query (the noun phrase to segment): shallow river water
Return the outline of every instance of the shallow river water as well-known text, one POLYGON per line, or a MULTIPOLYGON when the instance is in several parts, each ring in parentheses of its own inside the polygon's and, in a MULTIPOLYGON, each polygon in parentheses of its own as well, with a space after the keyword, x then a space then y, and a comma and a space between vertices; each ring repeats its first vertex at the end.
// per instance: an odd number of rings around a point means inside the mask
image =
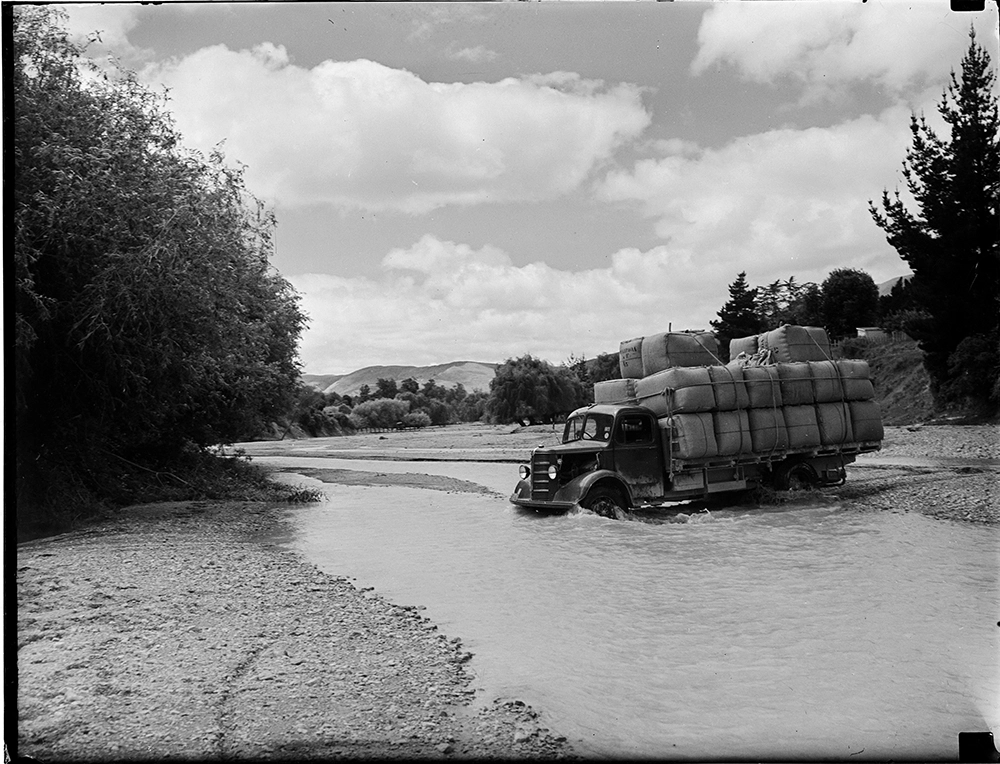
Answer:
POLYGON ((585 754, 690 758, 956 759, 958 733, 1000 728, 999 529, 944 522, 918 515, 858 511, 818 499, 776 511, 718 510, 691 516, 689 522, 653 523, 611 521, 586 513, 544 517, 514 508, 505 500, 517 479, 512 464, 364 462, 349 460, 264 458, 266 463, 374 471, 442 474, 478 482, 504 494, 489 496, 412 488, 323 485, 328 501, 292 512, 295 533, 291 545, 328 573, 350 576, 398 604, 422 604, 443 633, 464 639, 484 701, 498 696, 520 698, 542 712, 542 721, 585 754))

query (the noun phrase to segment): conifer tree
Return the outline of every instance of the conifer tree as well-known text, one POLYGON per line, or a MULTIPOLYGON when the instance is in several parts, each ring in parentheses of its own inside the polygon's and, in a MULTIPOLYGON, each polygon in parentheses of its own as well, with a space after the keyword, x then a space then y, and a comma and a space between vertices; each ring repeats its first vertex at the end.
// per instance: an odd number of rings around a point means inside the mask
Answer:
POLYGON ((729 343, 732 339, 749 336, 759 333, 763 327, 756 310, 757 289, 748 287, 745 271, 739 273, 736 281, 729 285, 730 300, 718 311, 719 321, 710 321, 720 345, 724 361, 729 359, 728 351, 729 343))
POLYGON ((903 163, 903 177, 918 209, 911 213, 897 191, 892 195, 884 191, 879 206, 870 201, 870 210, 876 224, 886 232, 887 239, 914 272, 910 285, 914 302, 925 314, 907 326, 907 331, 919 341, 937 402, 941 405, 966 394, 969 386, 962 382, 969 372, 963 359, 972 357, 979 368, 985 362, 992 370, 993 385, 982 391, 981 398, 987 398, 993 389, 992 405, 996 406, 998 299, 1000 291, 1000 146, 998 142, 998 105, 994 88, 995 78, 988 52, 977 44, 974 30, 970 30, 970 45, 962 60, 960 80, 953 71, 937 108, 950 130, 949 138, 940 137, 922 116, 911 116, 912 144, 903 163), (955 353, 966 339, 991 350, 987 359, 983 354, 955 353))

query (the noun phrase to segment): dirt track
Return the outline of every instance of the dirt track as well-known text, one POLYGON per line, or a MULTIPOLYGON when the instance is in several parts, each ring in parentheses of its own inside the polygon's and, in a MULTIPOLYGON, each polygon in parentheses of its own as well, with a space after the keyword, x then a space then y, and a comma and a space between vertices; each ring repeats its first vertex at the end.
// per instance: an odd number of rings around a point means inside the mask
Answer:
MULTIPOLYGON (((534 758, 573 755, 564 739, 545 729, 537 713, 512 699, 482 699, 480 711, 472 707, 474 658, 463 650, 459 635, 443 635, 421 615, 418 603, 389 603, 341 578, 329 577, 277 545, 281 510, 250 504, 177 503, 134 507, 104 526, 17 546, 18 658, 18 753, 44 761, 183 758, 200 759, 425 758, 534 758)), ((850 468, 849 483, 833 491, 855 505, 875 511, 919 511, 949 520, 997 524, 1000 444, 997 427, 888 428, 883 452, 850 468), (945 460, 938 466, 904 464, 927 456, 945 460)), ((529 448, 559 435, 550 428, 505 429, 486 426, 245 446, 250 453, 353 454, 366 458, 442 458, 505 461, 523 460, 529 448)), ((478 491, 476 483, 412 475, 375 475, 383 483, 403 480, 414 487, 478 491)), ((372 474, 341 470, 322 475, 330 481, 372 482, 372 474)))

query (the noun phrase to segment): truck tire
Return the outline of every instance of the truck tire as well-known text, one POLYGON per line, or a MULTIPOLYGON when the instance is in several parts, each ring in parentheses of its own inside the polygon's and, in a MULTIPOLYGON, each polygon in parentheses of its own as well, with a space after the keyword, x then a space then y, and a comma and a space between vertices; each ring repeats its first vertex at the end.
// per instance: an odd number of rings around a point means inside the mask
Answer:
POLYGON ((774 473, 774 486, 777 490, 790 491, 798 491, 812 489, 817 484, 817 477, 811 466, 804 462, 781 465, 774 473))
POLYGON ((600 486, 590 490, 585 498, 581 503, 582 506, 600 516, 612 519, 624 519, 625 515, 626 505, 619 491, 609 487, 600 486))

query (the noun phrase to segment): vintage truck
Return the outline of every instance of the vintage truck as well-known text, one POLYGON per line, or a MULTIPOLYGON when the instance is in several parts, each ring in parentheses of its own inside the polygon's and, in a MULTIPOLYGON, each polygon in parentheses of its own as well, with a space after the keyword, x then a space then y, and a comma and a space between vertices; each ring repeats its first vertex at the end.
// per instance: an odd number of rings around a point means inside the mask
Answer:
POLYGON ((509 501, 520 507, 549 512, 566 511, 578 505, 602 516, 619 517, 624 510, 747 490, 760 484, 781 490, 794 490, 806 487, 840 484, 846 479, 846 467, 861 453, 879 450, 880 440, 860 441, 796 448, 785 448, 720 457, 683 458, 678 456, 676 418, 664 418, 642 405, 596 404, 576 410, 567 418, 561 444, 533 449, 530 464, 519 467, 520 480, 509 501))
POLYGON ((560 445, 533 450, 529 464, 520 466, 520 481, 510 499, 516 506, 558 512, 578 505, 602 515, 617 516, 628 509, 745 490, 762 485, 784 490, 843 483, 847 467, 859 454, 880 449, 884 431, 867 362, 854 359, 831 359, 811 328, 787 326, 773 333, 781 339, 800 339, 800 345, 771 343, 793 359, 815 359, 771 362, 774 352, 741 357, 727 364, 667 365, 678 360, 715 360, 711 338, 691 333, 663 334, 622 343, 621 378, 595 384, 595 404, 578 409, 568 417, 560 445), (670 343, 669 354, 650 355, 650 346, 661 350, 670 343), (638 345, 643 343, 641 370, 638 363, 638 345))

